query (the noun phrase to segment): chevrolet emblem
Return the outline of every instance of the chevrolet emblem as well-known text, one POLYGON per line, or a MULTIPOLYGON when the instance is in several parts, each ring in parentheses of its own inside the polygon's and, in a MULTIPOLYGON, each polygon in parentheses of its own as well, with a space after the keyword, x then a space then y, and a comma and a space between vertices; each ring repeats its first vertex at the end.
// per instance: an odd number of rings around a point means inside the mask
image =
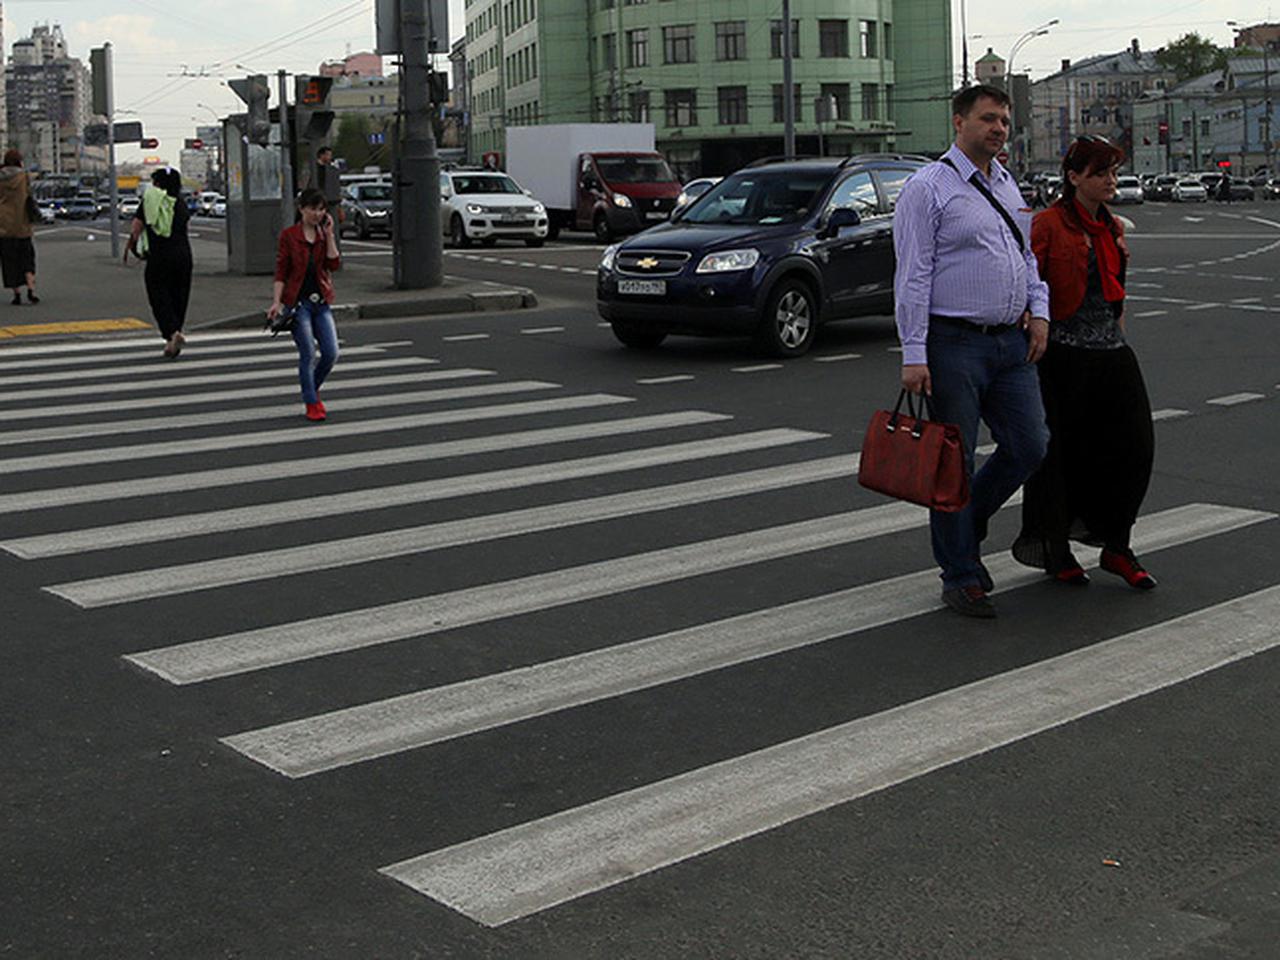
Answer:
POLYGON ((654 257, 644 257, 635 262, 637 266, 643 269, 651 269, 657 267, 659 264, 659 260, 654 257))

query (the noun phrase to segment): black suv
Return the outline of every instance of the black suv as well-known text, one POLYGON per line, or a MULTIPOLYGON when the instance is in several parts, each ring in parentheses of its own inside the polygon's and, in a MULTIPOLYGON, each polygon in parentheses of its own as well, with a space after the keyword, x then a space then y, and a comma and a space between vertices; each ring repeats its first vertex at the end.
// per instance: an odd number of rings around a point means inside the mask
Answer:
POLYGON ((760 161, 727 177, 664 223, 605 250, 596 277, 598 310, 622 343, 636 347, 655 347, 670 333, 701 335, 753 335, 769 353, 781 357, 799 356, 811 348, 818 325, 830 320, 892 312, 894 265, 892 210, 905 181, 929 161, 921 156, 876 154, 841 158, 760 161))

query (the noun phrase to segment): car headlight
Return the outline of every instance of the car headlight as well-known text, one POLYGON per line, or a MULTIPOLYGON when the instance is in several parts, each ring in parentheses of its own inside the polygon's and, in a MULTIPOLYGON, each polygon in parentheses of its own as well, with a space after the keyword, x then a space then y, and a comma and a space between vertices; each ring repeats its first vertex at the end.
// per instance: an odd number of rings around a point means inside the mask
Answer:
POLYGON ((541 215, 546 213, 545 206, 541 203, 535 203, 532 208, 533 213, 537 215, 541 215))
POLYGON ((709 254, 703 258, 696 269, 697 274, 727 272, 749 269, 755 266, 759 259, 759 251, 752 248, 746 249, 732 250, 709 254))
POLYGON ((485 213, 485 208, 478 204, 467 204, 466 207, 467 212, 473 215, 479 215, 485 213))
POLYGON ((621 208, 631 208, 633 205, 631 199, 626 195, 615 193, 612 199, 615 205, 621 208))
POLYGON ((614 264, 615 257, 620 245, 615 244, 609 246, 603 251, 599 265, 600 269, 607 271, 612 271, 614 264))

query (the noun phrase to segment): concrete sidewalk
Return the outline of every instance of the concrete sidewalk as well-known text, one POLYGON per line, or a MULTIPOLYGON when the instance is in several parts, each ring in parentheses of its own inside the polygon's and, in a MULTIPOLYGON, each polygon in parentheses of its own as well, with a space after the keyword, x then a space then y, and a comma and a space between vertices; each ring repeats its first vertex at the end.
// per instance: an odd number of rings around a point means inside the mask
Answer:
MULTIPOLYGON (((131 259, 127 266, 110 256, 109 234, 102 226, 59 224, 36 233, 38 305, 13 306, 0 298, 0 343, 26 340, 36 337, 94 334, 154 329, 143 283, 143 265, 131 259)), ((483 310, 513 310, 538 305, 531 289, 503 284, 453 279, 436 288, 409 291, 394 289, 389 261, 376 265, 352 257, 334 277, 337 299, 334 316, 343 323, 364 318, 413 317, 483 310)), ((263 326, 272 291, 272 276, 244 276, 227 273, 225 246, 221 240, 191 235, 195 269, 186 329, 263 326)))

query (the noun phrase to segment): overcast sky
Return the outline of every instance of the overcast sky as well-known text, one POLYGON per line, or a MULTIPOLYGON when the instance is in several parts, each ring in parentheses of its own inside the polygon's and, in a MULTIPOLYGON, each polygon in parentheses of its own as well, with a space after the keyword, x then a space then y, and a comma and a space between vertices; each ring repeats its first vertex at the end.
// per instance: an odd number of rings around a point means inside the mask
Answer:
MULTIPOLYGON (((313 72, 321 61, 372 48, 374 33, 373 0, 201 0, 192 4, 173 0, 3 0, 5 53, 37 23, 60 23, 72 55, 87 62, 90 49, 110 40, 115 56, 117 120, 143 119, 147 134, 161 139, 160 155, 175 161, 182 138, 192 136, 195 125, 243 108, 224 80, 255 72, 313 72)), ((1056 17, 1062 21, 1047 34, 1028 41, 1017 56, 1015 67, 1039 78, 1057 70, 1062 58, 1077 60, 1095 53, 1116 51, 1136 37, 1143 49, 1153 49, 1193 29, 1223 45, 1231 43, 1230 18, 1247 24, 1273 19, 1272 5, 1254 0, 1128 0, 966 0, 971 63, 990 46, 1004 58, 1020 35, 1056 17)), ((956 72, 960 72, 960 0, 952 0, 956 72)), ((451 0, 451 35, 462 32, 463 0, 451 0)), ((137 156, 126 148, 121 156, 137 156)))

